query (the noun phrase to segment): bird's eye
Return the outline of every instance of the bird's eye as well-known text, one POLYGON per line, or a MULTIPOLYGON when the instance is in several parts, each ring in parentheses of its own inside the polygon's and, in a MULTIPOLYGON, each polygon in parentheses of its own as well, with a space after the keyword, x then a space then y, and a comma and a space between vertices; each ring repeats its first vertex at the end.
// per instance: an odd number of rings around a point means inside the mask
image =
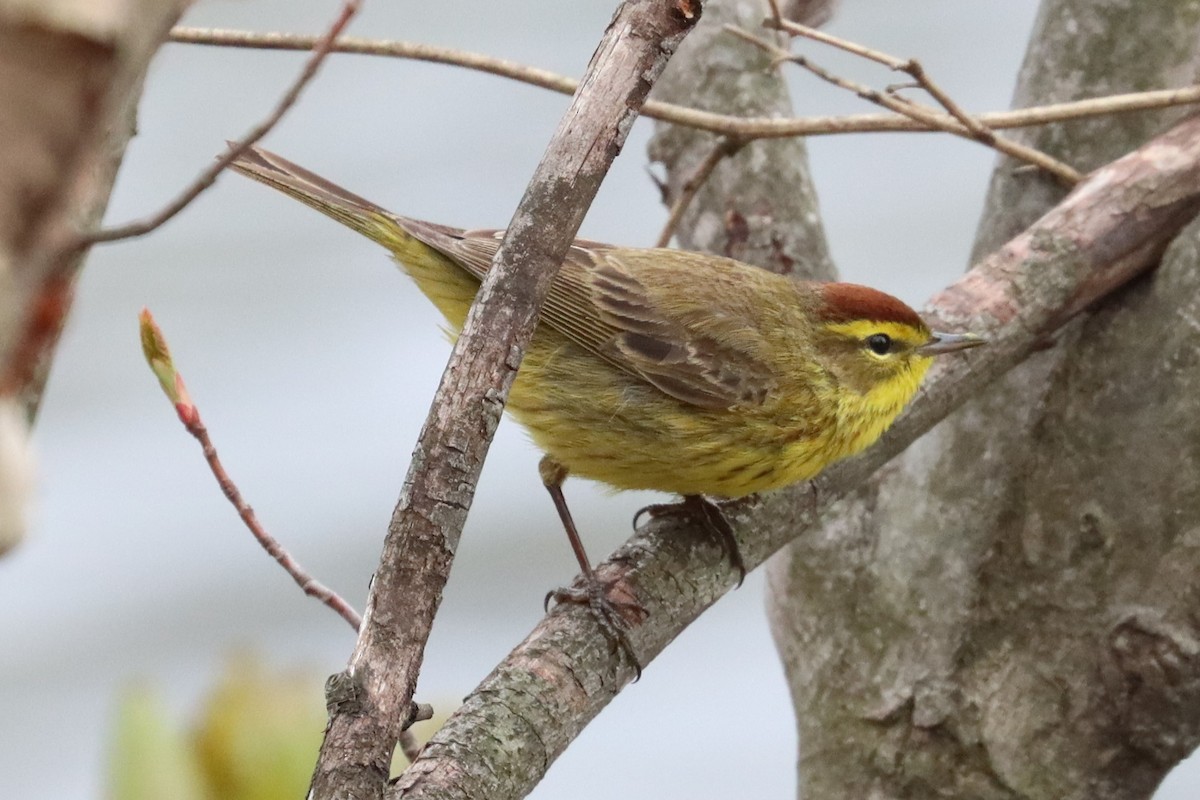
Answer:
POLYGON ((892 343, 892 339, 886 334, 879 333, 869 336, 865 341, 867 347, 874 353, 881 356, 886 355, 891 351, 892 343))

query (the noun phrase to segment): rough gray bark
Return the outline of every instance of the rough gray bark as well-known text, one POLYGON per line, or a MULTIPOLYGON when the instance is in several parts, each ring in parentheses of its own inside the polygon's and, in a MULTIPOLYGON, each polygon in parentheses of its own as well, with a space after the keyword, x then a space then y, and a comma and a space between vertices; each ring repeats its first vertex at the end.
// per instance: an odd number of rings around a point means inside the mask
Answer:
MULTIPOLYGON (((772 624, 788 673, 800 726, 802 797, 1147 798, 1168 770, 1200 742, 1200 630, 1195 622, 1200 589, 1200 429, 1196 397, 1200 381, 1197 225, 1181 234, 1156 273, 1117 294, 908 450, 876 486, 843 503, 821 537, 800 540, 770 566, 772 624)), ((1042 8, 1022 72, 1016 105, 1193 82, 1200 66, 1200 4, 1187 0, 1148 4, 1125 0, 1048 0, 1042 8)), ((1088 170, 1141 143, 1180 114, 1127 115, 1036 130, 1022 139, 1088 170)), ((1061 198, 1055 182, 1001 162, 992 185, 975 253, 989 252, 1061 198)))
MULTIPOLYGON (((804 278, 831 279, 834 273, 820 221, 815 191, 809 175, 806 148, 801 138, 758 140, 747 144, 732 156, 724 158, 699 191, 680 222, 676 237, 681 248, 724 255, 778 272, 804 278)), ((723 31, 724 24, 734 24, 770 37, 760 26, 768 11, 766 0, 724 0, 706 5, 705 18, 668 67, 653 94, 654 99, 722 113, 753 117, 789 117, 792 111, 787 86, 764 51, 723 31)), ((649 148, 651 160, 663 165, 667 172, 663 198, 670 206, 720 139, 710 133, 658 122, 649 148)))

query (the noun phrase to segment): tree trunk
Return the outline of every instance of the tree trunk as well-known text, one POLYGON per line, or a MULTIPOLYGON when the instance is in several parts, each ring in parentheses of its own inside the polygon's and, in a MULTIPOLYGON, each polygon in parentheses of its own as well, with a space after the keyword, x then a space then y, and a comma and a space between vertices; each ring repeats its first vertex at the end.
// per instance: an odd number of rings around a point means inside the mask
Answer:
MULTIPOLYGON (((701 187, 680 222, 676 236, 681 248, 724 255, 777 272, 804 278, 831 280, 834 273, 817 208, 817 199, 808 169, 806 146, 801 138, 757 140, 724 159, 701 187)), ((790 116, 792 111, 786 83, 763 50, 724 31, 724 24, 737 25, 762 36, 761 21, 770 13, 766 0, 711 0, 705 5, 704 19, 680 49, 655 88, 652 98, 717 112, 745 116, 790 116)), ((660 123, 648 149, 651 160, 665 167, 664 201, 671 205, 695 174, 698 167, 719 142, 711 133, 660 123)))
MULTIPOLYGON (((1159 270, 1111 298, 896 459, 872 489, 863 490, 830 516, 837 534, 800 540, 769 565, 772 625, 788 674, 800 730, 800 794, 806 798, 1148 798, 1169 769, 1197 746, 1200 729, 1200 492, 1200 359, 1195 342, 1200 324, 1199 227, 1193 223, 1168 251, 1159 270)), ((1016 105, 1191 83, 1200 71, 1200 8, 1188 0, 1047 0, 1040 13, 1020 77, 1016 105)), ((1112 117, 1025 132, 1021 138, 1080 168, 1091 169, 1138 145, 1180 115, 1169 112, 1112 117)), ((1052 181, 1002 160, 995 174, 974 252, 988 253, 1038 217, 1065 193, 1052 181)))

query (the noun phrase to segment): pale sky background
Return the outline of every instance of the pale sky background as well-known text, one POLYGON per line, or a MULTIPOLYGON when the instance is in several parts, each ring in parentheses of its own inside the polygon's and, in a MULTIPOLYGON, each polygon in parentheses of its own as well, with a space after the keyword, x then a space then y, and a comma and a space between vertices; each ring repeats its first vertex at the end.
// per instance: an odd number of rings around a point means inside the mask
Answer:
MULTIPOLYGON (((135 314, 146 304, 156 313, 227 466, 265 523, 309 569, 361 608, 385 527, 448 350, 433 310, 378 248, 291 201, 230 174, 176 221, 144 240, 100 248, 90 257, 35 434, 40 476, 32 536, 0 564, 0 797, 81 800, 102 795, 104 747, 118 689, 136 678, 156 683, 182 721, 235 647, 253 644, 275 665, 307 667, 320 676, 342 669, 354 640, 345 622, 304 596, 246 534, 140 359, 135 314)), ((336 55, 266 146, 397 212, 464 226, 504 226, 568 100, 558 95, 451 67, 336 55)), ((795 735, 786 688, 762 612, 762 573, 757 573, 669 647, 555 765, 533 797, 793 798, 795 735)), ((815 139, 810 150, 828 236, 843 278, 876 285, 916 305, 963 270, 994 156, 980 146, 932 135, 864 135, 815 139)), ((418 700, 453 707, 537 621, 546 589, 570 581, 576 567, 536 473, 537 454, 514 424, 504 423, 491 450, 423 671, 418 700)), ((108 219, 116 223, 156 208, 265 113, 297 71, 303 55, 169 45, 156 61, 108 219)), ((965 108, 982 111, 1007 107, 1037 3, 1033 0, 847 0, 830 30, 900 56, 915 56, 965 108)), ((615 7, 615 0, 512 0, 368 0, 351 34, 448 44, 578 76, 615 7)), ((645 169, 649 122, 636 126, 581 231, 590 238, 641 246, 652 242, 665 216, 645 169)), ((316 33, 333 15, 337 2, 200 0, 187 24, 316 33)), ((592 553, 605 554, 627 536, 632 511, 655 495, 611 495, 574 481, 567 491, 592 553)), ((798 114, 870 111, 860 100, 792 75, 798 114)), ((808 44, 804 51, 841 71, 882 87, 896 76, 808 44)), ((1200 771, 1193 762, 1170 777, 1158 800, 1194 798, 1200 771)))

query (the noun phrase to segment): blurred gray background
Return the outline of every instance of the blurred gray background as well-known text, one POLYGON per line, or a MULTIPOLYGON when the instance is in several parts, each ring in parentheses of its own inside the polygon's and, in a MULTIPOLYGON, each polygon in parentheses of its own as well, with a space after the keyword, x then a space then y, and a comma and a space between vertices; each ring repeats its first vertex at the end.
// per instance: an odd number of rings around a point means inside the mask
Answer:
MULTIPOLYGON (((344 621, 302 595, 244 531, 140 359, 135 314, 147 304, 161 323, 226 464, 269 529, 314 573, 360 606, 413 444, 448 353, 433 310, 378 248, 271 191, 229 174, 181 217, 145 240, 96 249, 85 272, 35 434, 40 477, 32 537, 0 565, 0 798, 94 798, 102 795, 105 743, 119 688, 139 679, 162 686, 175 713, 185 719, 233 649, 250 644, 277 666, 307 666, 320 676, 341 669, 354 641, 344 621)), ((400 213, 466 226, 504 226, 568 98, 461 69, 377 58, 334 55, 301 103, 264 145, 400 213)), ((671 645, 554 766, 534 797, 792 797, 795 789, 795 737, 784 683, 763 617, 761 577, 756 574, 671 645)), ((940 135, 872 135, 814 138, 809 147, 833 253, 844 278, 878 286, 916 305, 963 270, 994 155, 986 149, 940 135)), ((575 564, 536 473, 537 454, 517 427, 506 422, 491 450, 423 671, 418 699, 452 707, 539 619, 544 590, 571 580, 575 564)), ((117 223, 157 207, 264 114, 299 68, 303 55, 168 45, 152 70, 134 140, 107 218, 117 223)), ((829 30, 901 56, 917 56, 950 93, 971 111, 1007 107, 1037 0, 848 0, 829 30)), ((368 3, 350 33, 453 45, 578 76, 615 6, 615 0, 393 1, 368 3)), ((649 122, 639 122, 582 228, 583 236, 630 245, 650 245, 665 217, 644 167, 649 122)), ((316 33, 326 25, 338 3, 204 0, 186 24, 316 33)), ((631 513, 654 495, 610 495, 580 481, 567 490, 591 551, 600 557, 628 535, 631 513)), ((855 98, 798 73, 792 77, 798 114, 871 111, 855 98)), ((806 43, 815 60, 881 87, 896 76, 806 43)), ((1162 800, 1196 796, 1200 766, 1177 769, 1157 796, 1162 800)))

